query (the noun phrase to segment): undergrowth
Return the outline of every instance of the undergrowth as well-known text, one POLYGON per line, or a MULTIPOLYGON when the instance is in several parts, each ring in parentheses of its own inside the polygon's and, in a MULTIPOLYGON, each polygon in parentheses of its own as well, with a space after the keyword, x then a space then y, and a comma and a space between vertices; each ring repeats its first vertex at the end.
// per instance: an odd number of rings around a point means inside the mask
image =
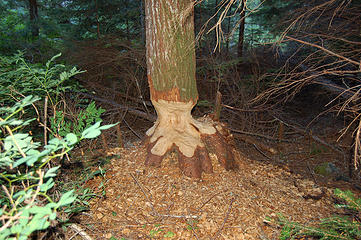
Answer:
POLYGON ((336 197, 341 199, 346 203, 340 204, 336 204, 336 208, 343 208, 349 211, 348 216, 335 216, 321 220, 321 222, 315 226, 308 226, 295 222, 289 221, 286 217, 278 213, 276 218, 267 217, 265 220, 266 223, 275 225, 281 227, 281 232, 279 238, 281 240, 286 240, 301 239, 301 237, 314 237, 321 240, 352 240, 361 239, 361 199, 356 198, 351 191, 342 191, 339 189, 335 189, 334 193, 336 197))
MULTIPOLYGON (((38 64, 28 64, 20 52, 16 56, 10 57, 0 56, 0 175, 0 183, 1 187, 0 196, 0 239, 27 239, 46 235, 49 228, 55 228, 65 226, 70 217, 79 212, 86 210, 88 201, 95 196, 93 192, 75 183, 70 187, 62 186, 58 177, 61 167, 58 163, 65 157, 69 158, 71 152, 80 142, 98 137, 102 131, 111 127, 115 124, 101 126, 101 114, 104 110, 97 108, 93 102, 80 111, 78 115, 71 115, 66 108, 59 108, 67 105, 63 96, 66 91, 78 86, 71 77, 82 72, 74 68, 69 68, 61 64, 54 63, 60 54, 54 57, 44 65, 38 64), (69 116, 80 121, 64 121, 64 115, 69 116), (59 120, 58 116, 62 116, 62 121, 50 121, 59 120), (49 135, 50 140, 45 136, 49 135)), ((104 170, 100 169, 100 174, 104 174, 104 170)))

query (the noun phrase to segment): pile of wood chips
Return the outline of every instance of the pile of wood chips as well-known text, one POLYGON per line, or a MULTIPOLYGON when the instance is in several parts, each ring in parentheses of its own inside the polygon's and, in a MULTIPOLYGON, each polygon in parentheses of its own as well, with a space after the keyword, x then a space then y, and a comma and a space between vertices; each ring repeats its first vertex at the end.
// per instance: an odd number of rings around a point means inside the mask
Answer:
POLYGON ((79 225, 87 235, 93 239, 266 239, 277 239, 280 230, 263 222, 266 217, 281 213, 291 220, 309 224, 332 215, 333 208, 332 189, 324 187, 321 189, 308 179, 303 179, 299 176, 277 166, 248 159, 239 152, 234 152, 240 168, 236 171, 226 171, 219 166, 214 156, 212 160, 214 169, 214 174, 203 174, 203 180, 195 180, 183 176, 179 170, 176 155, 170 154, 164 161, 161 168, 149 168, 144 166, 146 150, 139 144, 127 149, 113 149, 112 154, 120 156, 112 159, 105 178, 98 177, 87 184, 100 194, 102 183, 105 187, 105 197, 92 200, 89 214, 81 216, 81 221, 79 225))

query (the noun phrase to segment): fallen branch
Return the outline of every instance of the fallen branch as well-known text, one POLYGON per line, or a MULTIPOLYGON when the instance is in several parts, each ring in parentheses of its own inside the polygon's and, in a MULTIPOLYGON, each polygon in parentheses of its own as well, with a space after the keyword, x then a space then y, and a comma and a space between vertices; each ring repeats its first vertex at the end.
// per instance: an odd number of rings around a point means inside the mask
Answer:
POLYGON ((214 236, 214 237, 211 238, 211 240, 217 239, 217 238, 223 229, 231 211, 233 203, 235 200, 235 198, 232 198, 227 212, 221 227, 219 229, 214 236))
POLYGON ((147 195, 145 191, 139 182, 136 178, 131 172, 130 174, 131 176, 135 182, 141 190, 146 198, 150 204, 153 212, 156 212, 154 208, 154 206, 151 200, 148 195, 147 195))
POLYGON ((260 149, 258 147, 256 144, 253 144, 253 145, 257 151, 263 155, 265 157, 270 160, 272 160, 272 158, 268 156, 260 149))
MULTIPOLYGON (((277 150, 262 143, 261 142, 254 139, 250 137, 244 136, 241 135, 240 138, 245 142, 252 145, 256 145, 256 148, 258 148, 258 147, 272 154, 277 154, 278 152, 277 150)), ((242 131, 238 131, 235 133, 239 133, 242 131)), ((270 139, 266 136, 263 137, 267 137, 265 138, 270 139)), ((231 131, 233 131, 232 129, 231 131)), ((259 134, 258 136, 260 136, 259 134)), ((275 138, 274 140, 276 140, 275 138)))
POLYGON ((128 106, 125 106, 114 101, 109 99, 105 99, 94 95, 92 94, 80 92, 76 92, 77 94, 82 95, 86 97, 90 98, 94 100, 108 104, 118 108, 124 110, 129 113, 133 115, 137 116, 149 121, 154 122, 156 119, 157 118, 153 115, 149 113, 144 112, 139 110, 133 109, 128 106))
POLYGON ((200 217, 196 215, 178 215, 164 214, 160 214, 156 213, 154 214, 150 214, 153 216, 164 217, 175 218, 179 218, 190 219, 190 218, 194 219, 198 219, 200 217))
POLYGON ((234 129, 230 128, 232 129, 228 129, 232 132, 236 133, 240 135, 247 135, 254 136, 262 138, 273 141, 282 142, 287 142, 291 143, 295 142, 293 140, 289 140, 276 138, 269 136, 257 133, 243 131, 241 130, 234 129))
POLYGON ((287 126, 294 129, 299 132, 305 135, 306 133, 310 137, 317 142, 318 142, 323 145, 331 149, 336 152, 337 152, 345 157, 345 153, 341 150, 336 147, 335 147, 331 145, 325 141, 314 135, 310 133, 306 130, 291 124, 284 121, 277 117, 273 115, 272 115, 273 117, 281 122, 287 126))
POLYGON ((70 227, 71 228, 76 232, 74 235, 69 238, 69 240, 70 240, 76 236, 79 235, 84 239, 87 240, 92 240, 92 238, 82 229, 77 225, 75 224, 71 224, 70 227))

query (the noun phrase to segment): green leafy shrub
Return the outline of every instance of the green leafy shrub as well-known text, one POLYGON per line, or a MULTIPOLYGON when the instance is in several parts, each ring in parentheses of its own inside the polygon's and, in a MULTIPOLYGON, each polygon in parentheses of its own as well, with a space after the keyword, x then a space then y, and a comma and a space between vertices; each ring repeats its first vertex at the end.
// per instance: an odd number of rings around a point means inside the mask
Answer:
POLYGON ((106 111, 102 108, 96 108, 95 102, 91 102, 84 110, 80 110, 76 116, 72 115, 67 116, 66 112, 60 110, 55 113, 53 117, 50 117, 51 128, 53 132, 60 136, 65 137, 68 133, 72 132, 79 137, 84 130, 96 122, 98 122, 101 120, 100 115, 106 111))
MULTIPOLYGON (((64 137, 71 132, 80 137, 82 132, 96 122, 101 121, 100 116, 105 110, 101 108, 97 108, 94 102, 92 102, 82 110, 76 114, 69 112, 67 108, 60 109, 64 102, 63 93, 70 89, 82 90, 76 82, 71 80, 72 77, 84 71, 78 71, 75 67, 70 68, 62 64, 58 64, 54 62, 62 55, 59 54, 53 57, 45 64, 30 64, 24 58, 23 52, 19 52, 12 57, 0 56, 0 106, 11 103, 15 103, 18 96, 36 95, 43 99, 47 97, 49 101, 47 112, 50 117, 50 129, 53 136, 64 137)), ((38 105, 41 117, 44 115, 44 104, 38 105)), ((35 116, 35 112, 29 114, 35 116)))
POLYGON ((70 81, 72 77, 85 71, 79 71, 74 67, 70 69, 64 65, 55 63, 55 60, 61 56, 61 53, 51 58, 45 65, 39 64, 29 64, 24 58, 24 53, 19 51, 18 53, 10 57, 6 56, 0 56, 0 106, 5 104, 17 102, 15 96, 22 95, 22 96, 35 95, 43 99, 48 96, 50 106, 54 108, 59 101, 60 95, 69 89, 80 88, 75 82, 70 81))
POLYGON ((353 211, 353 215, 356 217, 342 216, 336 216, 329 218, 323 219, 318 226, 314 227, 308 226, 303 225, 299 223, 290 221, 285 217, 281 214, 277 214, 277 218, 273 218, 267 217, 264 222, 276 224, 276 225, 282 227, 279 240, 298 239, 301 237, 307 236, 311 236, 316 237, 321 240, 350 240, 361 239, 361 225, 360 221, 361 207, 361 199, 356 199, 351 191, 342 191, 339 189, 335 189, 334 195, 345 201, 345 204, 337 204, 336 207, 341 207, 353 211))
POLYGON ((73 133, 69 133, 62 139, 54 138, 49 141, 47 145, 43 146, 39 142, 34 142, 31 136, 27 133, 22 132, 25 126, 29 124, 33 119, 22 120, 18 117, 26 110, 25 108, 40 99, 31 95, 9 107, 0 107, 0 182, 2 189, 0 192, 0 239, 27 239, 35 231, 47 229, 57 218, 59 212, 64 210, 76 200, 76 196, 73 190, 62 193, 60 197, 54 197, 52 193, 54 186, 54 179, 60 166, 51 166, 52 160, 59 158, 73 149, 78 142, 84 139, 94 138, 100 135, 101 131, 115 125, 110 125, 100 126, 100 122, 96 123, 83 131, 79 137, 73 133))

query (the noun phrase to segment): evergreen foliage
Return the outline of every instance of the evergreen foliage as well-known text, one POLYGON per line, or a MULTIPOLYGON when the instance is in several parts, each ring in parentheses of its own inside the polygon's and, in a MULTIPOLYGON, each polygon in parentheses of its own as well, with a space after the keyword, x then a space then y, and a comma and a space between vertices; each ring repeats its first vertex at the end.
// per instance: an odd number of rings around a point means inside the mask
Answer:
POLYGON ((36 95, 42 98, 48 97, 50 102, 53 107, 58 103, 61 94, 70 89, 81 89, 74 81, 70 80, 75 75, 83 72, 76 69, 76 67, 70 68, 62 64, 55 63, 55 60, 61 56, 61 53, 53 57, 44 64, 32 64, 25 60, 24 53, 20 51, 12 56, 0 56, 0 106, 6 104, 16 101, 15 95, 21 94, 21 95, 26 96, 31 94, 36 95))
POLYGON ((265 222, 275 224, 281 227, 281 232, 279 238, 280 240, 297 239, 301 237, 309 237, 311 236, 316 237, 321 240, 348 240, 361 239, 361 223, 359 218, 361 211, 361 199, 356 198, 352 192, 348 190, 346 192, 339 189, 335 189, 334 194, 345 202, 344 204, 337 204, 336 207, 351 210, 351 216, 336 216, 324 219, 322 219, 318 226, 308 226, 295 222, 290 221, 281 214, 278 214, 276 218, 266 218, 265 222))

